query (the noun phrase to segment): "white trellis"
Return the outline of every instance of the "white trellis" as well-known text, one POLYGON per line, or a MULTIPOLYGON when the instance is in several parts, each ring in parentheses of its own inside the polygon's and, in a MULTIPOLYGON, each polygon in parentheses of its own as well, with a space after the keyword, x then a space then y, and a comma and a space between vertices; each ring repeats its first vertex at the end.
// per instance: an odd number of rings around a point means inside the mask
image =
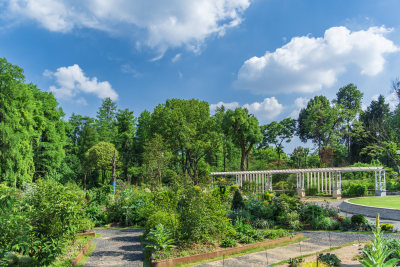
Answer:
POLYGON ((254 187, 256 192, 264 192, 267 190, 272 190, 272 175, 285 173, 288 174, 296 174, 297 178, 297 190, 299 197, 305 197, 305 189, 310 188, 316 188, 317 191, 332 194, 334 198, 341 198, 341 188, 342 172, 375 172, 375 187, 376 195, 382 196, 386 195, 386 170, 380 166, 377 167, 349 167, 327 168, 294 169, 275 170, 253 171, 221 172, 215 172, 211 173, 211 177, 218 176, 227 176, 234 175, 236 184, 240 187, 242 187, 244 181, 251 182, 254 187))

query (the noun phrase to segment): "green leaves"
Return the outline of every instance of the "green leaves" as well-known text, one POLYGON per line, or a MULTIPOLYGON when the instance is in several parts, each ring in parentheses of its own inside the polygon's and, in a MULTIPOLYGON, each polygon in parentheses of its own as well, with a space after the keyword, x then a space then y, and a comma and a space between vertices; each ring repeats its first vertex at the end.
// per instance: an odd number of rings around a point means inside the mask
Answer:
POLYGON ((155 229, 150 230, 145 240, 146 248, 151 250, 152 251, 164 251, 175 246, 173 245, 174 241, 171 237, 171 234, 164 228, 163 224, 158 224, 155 229))

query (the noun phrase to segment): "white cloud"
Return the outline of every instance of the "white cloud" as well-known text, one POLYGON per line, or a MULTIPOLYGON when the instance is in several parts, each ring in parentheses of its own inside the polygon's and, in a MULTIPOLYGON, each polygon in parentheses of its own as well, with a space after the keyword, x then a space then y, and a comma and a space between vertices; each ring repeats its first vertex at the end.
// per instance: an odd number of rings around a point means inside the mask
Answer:
POLYGON ((299 114, 301 110, 301 109, 306 107, 309 100, 309 99, 304 97, 300 97, 296 99, 295 98, 294 105, 294 110, 291 112, 290 117, 294 119, 297 119, 299 114))
POLYGON ((82 93, 89 94, 94 94, 99 98, 103 99, 108 97, 114 100, 118 99, 118 95, 113 89, 111 85, 108 81, 98 81, 97 77, 87 77, 79 65, 75 64, 72 66, 66 67, 62 67, 58 68, 56 72, 52 72, 48 70, 44 71, 43 75, 50 78, 54 78, 57 85, 50 86, 49 89, 58 99, 66 99, 71 100, 84 105, 86 101, 83 97, 79 97, 76 101, 75 98, 82 93))
POLYGON ((272 98, 266 98, 261 102, 255 102, 250 104, 246 104, 242 106, 248 109, 250 113, 255 115, 260 121, 264 121, 271 120, 275 118, 279 115, 280 115, 283 109, 283 105, 279 103, 277 99, 274 97, 270 97, 272 98))
MULTIPOLYGON (((283 110, 283 105, 279 103, 275 96, 270 98, 266 98, 261 102, 254 102, 249 104, 245 104, 241 107, 248 109, 249 113, 254 115, 258 118, 260 122, 264 122, 269 121, 275 118, 280 115, 283 110)), ((234 109, 240 106, 238 102, 231 102, 229 103, 219 102, 216 104, 210 104, 211 113, 214 113, 217 107, 223 106, 227 109, 234 109)))
POLYGON ((176 62, 180 60, 182 55, 183 54, 179 53, 175 55, 171 60, 171 62, 175 63, 176 62))
POLYGON ((232 109, 232 110, 238 107, 239 107, 239 103, 237 102, 235 102, 225 103, 221 101, 216 104, 210 104, 210 109, 211 113, 214 113, 216 109, 222 106, 223 106, 227 109, 232 109))
POLYGON ((144 43, 151 47, 164 51, 169 47, 178 47, 184 45, 193 51, 197 51, 205 39, 212 35, 222 36, 227 29, 239 25, 242 21, 242 14, 249 7, 251 0, 172 0, 168 1, 160 0, 139 0, 135 1, 125 0, 117 0, 113 1, 105 0, 72 1, 67 0, 8 0, 8 13, 12 14, 15 19, 26 18, 36 21, 47 30, 58 32, 69 32, 75 28, 92 28, 122 34, 134 35, 140 32, 145 32, 144 43))
POLYGON ((378 74, 384 69, 385 55, 396 52, 400 49, 390 40, 384 36, 392 30, 383 27, 372 27, 367 30, 351 31, 345 27, 333 27, 326 30, 324 36, 317 38, 306 36, 292 38, 290 42, 271 53, 267 51, 263 57, 253 57, 244 62, 238 73, 238 77, 235 85, 239 88, 249 90, 256 94, 277 93, 291 93, 295 92, 310 93, 332 86, 336 81, 339 75, 352 65, 359 67, 361 74, 372 76, 378 74))
POLYGON ((125 73, 132 75, 134 78, 138 78, 142 77, 142 74, 135 70, 131 65, 127 64, 123 64, 122 66, 121 64, 121 70, 124 74, 125 73))

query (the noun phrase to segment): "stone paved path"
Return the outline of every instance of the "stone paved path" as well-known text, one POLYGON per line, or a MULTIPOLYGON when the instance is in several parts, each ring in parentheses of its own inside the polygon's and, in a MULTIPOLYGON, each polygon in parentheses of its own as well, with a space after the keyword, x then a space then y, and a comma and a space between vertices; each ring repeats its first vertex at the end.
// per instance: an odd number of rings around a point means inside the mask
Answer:
MULTIPOLYGON (((328 249, 332 247, 342 245, 354 241, 365 241, 370 240, 370 234, 354 233, 337 233, 317 232, 304 232, 305 237, 310 239, 297 243, 291 244, 287 246, 271 249, 264 251, 253 253, 241 256, 199 265, 196 266, 205 267, 223 266, 236 267, 250 267, 267 266, 273 264, 299 256, 316 253, 328 249)), ((387 235, 388 237, 400 239, 400 235, 387 235)))
POLYGON ((96 233, 101 234, 100 238, 93 239, 92 242, 96 243, 96 248, 85 265, 85 267, 131 267, 143 266, 144 258, 143 250, 142 249, 139 236, 143 234, 143 230, 139 229, 117 229, 95 229, 96 233))

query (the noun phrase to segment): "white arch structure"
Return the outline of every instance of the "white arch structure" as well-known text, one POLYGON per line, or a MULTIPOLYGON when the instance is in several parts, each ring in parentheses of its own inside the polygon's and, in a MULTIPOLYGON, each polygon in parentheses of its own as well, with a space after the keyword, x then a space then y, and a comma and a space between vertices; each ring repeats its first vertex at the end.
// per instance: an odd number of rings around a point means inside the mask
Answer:
POLYGON ((211 177, 218 176, 223 176, 234 175, 236 184, 240 187, 242 186, 244 181, 248 181, 253 183, 255 192, 264 192, 267 190, 272 190, 272 174, 297 174, 297 190, 299 197, 305 197, 305 188, 316 187, 318 191, 332 194, 334 198, 341 198, 341 188, 342 172, 375 172, 375 187, 376 195, 382 196, 386 195, 386 170, 381 166, 376 167, 343 167, 321 168, 299 169, 266 170, 262 171, 246 171, 224 172, 215 172, 211 173, 211 177))

